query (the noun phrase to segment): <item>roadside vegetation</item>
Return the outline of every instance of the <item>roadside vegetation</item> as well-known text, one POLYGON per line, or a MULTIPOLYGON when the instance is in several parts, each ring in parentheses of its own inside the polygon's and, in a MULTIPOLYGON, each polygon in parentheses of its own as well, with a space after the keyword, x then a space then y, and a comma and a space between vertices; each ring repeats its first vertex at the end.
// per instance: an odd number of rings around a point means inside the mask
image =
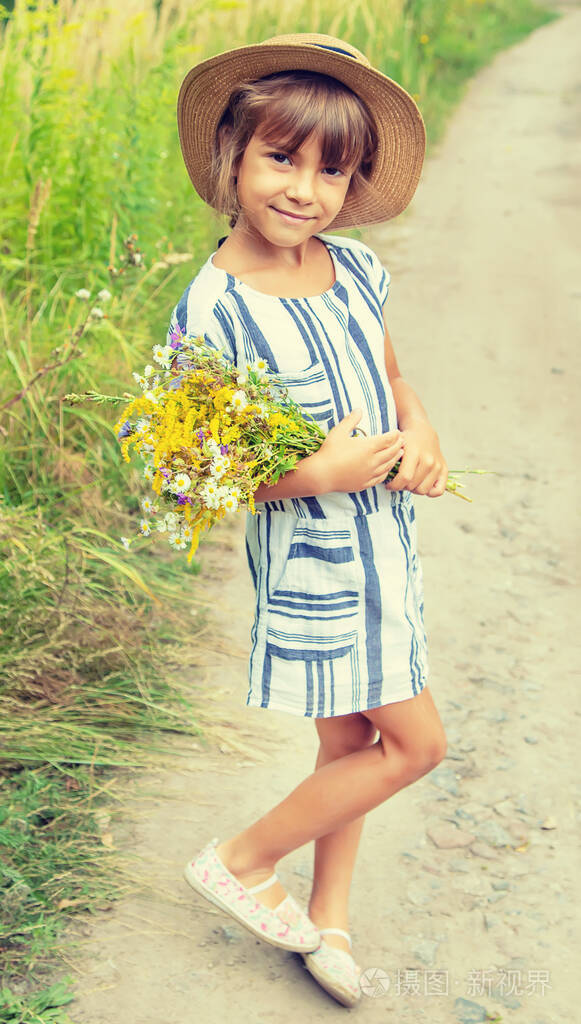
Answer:
POLYGON ((112 428, 116 410, 94 404, 71 405, 64 395, 92 391, 118 395, 133 389, 132 371, 150 360, 151 346, 164 338, 172 306, 225 229, 193 192, 181 160, 175 122, 176 96, 184 72, 207 55, 286 32, 319 31, 348 39, 415 96, 426 119, 430 146, 436 142, 469 77, 495 54, 553 16, 528 0, 290 0, 282 6, 263 0, 128 0, 115 6, 102 0, 18 1, 0 7, 0 332, 0 899, 0 1024, 67 1024, 71 990, 66 982, 53 983, 56 954, 62 952, 63 928, 71 914, 93 914, 127 890, 131 879, 119 868, 111 830, 129 768, 145 766, 163 755, 164 734, 199 735, 202 730, 196 708, 196 646, 206 623, 202 595, 195 579, 200 565, 147 542, 139 553, 126 551, 120 536, 134 534, 144 483, 122 463, 112 428))

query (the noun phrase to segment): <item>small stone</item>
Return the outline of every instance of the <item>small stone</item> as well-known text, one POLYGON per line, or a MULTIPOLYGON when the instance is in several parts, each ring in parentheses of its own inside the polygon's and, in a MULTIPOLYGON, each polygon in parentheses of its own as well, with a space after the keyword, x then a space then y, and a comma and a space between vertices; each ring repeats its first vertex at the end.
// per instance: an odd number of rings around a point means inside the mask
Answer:
POLYGON ((453 872, 468 873, 472 870, 466 860, 461 860, 456 858, 452 859, 448 862, 448 869, 453 872))
POLYGON ((429 781, 434 785, 453 795, 458 794, 458 783, 455 772, 451 766, 445 764, 441 764, 429 774, 429 781))
POLYGON ((454 1007, 457 1019, 461 1024, 479 1024, 487 1021, 488 1017, 486 1008, 472 1001, 459 997, 454 1001, 454 1007))
POLYGON ((408 886, 407 897, 410 902, 416 906, 424 906, 430 902, 430 895, 425 888, 418 884, 414 883, 408 886))
POLYGON ((527 842, 529 838, 529 831, 522 823, 515 821, 509 823, 509 829, 512 836, 520 843, 527 842))
POLYGON ((511 816, 514 812, 514 807, 511 800, 505 800, 493 805, 495 811, 503 817, 507 817, 511 816))
POLYGON ((473 822, 476 820, 473 814, 469 813, 465 808, 461 807, 455 809, 454 814, 456 817, 473 822))
POLYGON ((512 889, 510 882, 506 880, 501 880, 497 881, 491 881, 492 888, 496 891, 503 891, 512 889))
POLYGON ((415 946, 412 951, 415 957, 427 966, 433 965, 438 947, 438 942, 428 939, 424 939, 415 946))
POLYGON ((537 744, 538 742, 538 738, 532 735, 525 735, 524 738, 525 742, 529 744, 537 744))
POLYGON ((463 830, 451 823, 444 823, 427 829, 427 835, 438 848, 443 849, 449 849, 469 846, 474 841, 475 836, 463 830))
POLYGON ((495 903, 502 899, 506 897, 507 893, 505 892, 495 892, 487 897, 488 903, 495 903))
POLYGON ((506 829, 502 827, 499 823, 491 819, 479 823, 474 829, 476 836, 495 847, 511 846, 514 843, 512 837, 506 829))
POLYGON ((548 830, 552 830, 557 829, 557 823, 554 817, 548 816, 541 825, 541 829, 548 830))
POLYGON ((230 943, 240 941, 241 935, 240 930, 235 927, 228 925, 222 925, 220 928, 220 934, 226 941, 230 943))
POLYGON ((499 926, 502 920, 496 915, 485 912, 483 915, 484 926, 487 931, 499 926))
POLYGON ((493 708, 495 709, 490 709, 484 713, 483 717, 488 721, 499 723, 507 720, 508 716, 503 710, 498 708, 493 708))
POLYGON ((490 860, 498 859, 498 855, 494 849, 486 843, 478 841, 472 844, 470 848, 471 852, 477 856, 490 860))

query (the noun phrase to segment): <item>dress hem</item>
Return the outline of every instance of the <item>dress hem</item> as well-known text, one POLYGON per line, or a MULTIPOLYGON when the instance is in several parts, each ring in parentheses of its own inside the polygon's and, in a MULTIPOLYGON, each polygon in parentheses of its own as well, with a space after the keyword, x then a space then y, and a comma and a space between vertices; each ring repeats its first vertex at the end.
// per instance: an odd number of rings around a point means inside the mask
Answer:
POLYGON ((398 703, 417 696, 423 691, 428 681, 429 676, 427 673, 421 680, 418 688, 415 693, 410 693, 408 688, 404 694, 394 696, 389 699, 383 699, 378 702, 354 708, 352 707, 345 710, 336 710, 333 715, 326 715, 308 714, 293 707, 275 702, 270 702, 266 705, 261 704, 259 701, 247 699, 246 706, 267 710, 274 710, 292 714, 296 717, 310 718, 314 719, 319 718, 328 718, 339 717, 350 714, 354 714, 376 709, 394 703, 398 703))

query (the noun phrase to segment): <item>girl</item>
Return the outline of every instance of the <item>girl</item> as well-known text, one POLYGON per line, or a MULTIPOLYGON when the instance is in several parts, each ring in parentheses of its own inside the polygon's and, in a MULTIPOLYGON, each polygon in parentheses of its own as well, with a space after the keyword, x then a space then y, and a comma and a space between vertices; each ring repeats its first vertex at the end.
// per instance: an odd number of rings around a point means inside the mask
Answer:
POLYGON ((231 217, 232 232, 207 261, 174 310, 169 333, 203 334, 245 373, 248 364, 262 359, 309 414, 325 424, 329 433, 320 450, 270 488, 262 485, 256 493, 258 516, 247 516, 247 556, 257 594, 247 704, 314 718, 320 745, 315 771, 283 801, 237 835, 212 842, 185 867, 186 879, 198 892, 269 943, 301 952, 312 975, 341 1003, 352 1006, 360 996, 358 969, 350 953, 348 895, 365 813, 436 766, 445 755, 445 734, 428 688, 421 571, 416 551, 413 493, 436 498, 444 493, 448 472, 437 437, 416 394, 401 376, 383 314, 390 279, 375 254, 359 241, 324 233, 327 229, 383 221, 402 212, 415 191, 425 154, 425 128, 414 102, 401 87, 371 67, 362 54, 343 41, 317 34, 279 37, 217 56, 194 68, 183 81, 178 102, 178 124, 185 163, 195 188, 210 205, 231 217), (279 883, 274 869, 281 857, 314 839, 314 881, 307 915, 279 883), (400 457, 402 466, 390 484, 384 478, 400 457))

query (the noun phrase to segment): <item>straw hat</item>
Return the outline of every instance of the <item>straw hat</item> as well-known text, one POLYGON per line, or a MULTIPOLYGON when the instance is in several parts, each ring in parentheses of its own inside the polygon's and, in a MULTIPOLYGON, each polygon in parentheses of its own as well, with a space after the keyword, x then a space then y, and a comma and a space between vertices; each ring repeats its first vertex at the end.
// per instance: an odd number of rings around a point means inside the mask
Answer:
POLYGON ((401 86, 371 66, 363 54, 346 42, 327 35, 299 34, 274 37, 262 43, 241 47, 213 57, 192 68, 182 83, 177 104, 178 129, 184 161, 195 189, 205 201, 210 202, 209 174, 217 127, 233 92, 243 84, 282 71, 308 70, 331 76, 348 86, 366 105, 375 123, 378 140, 368 187, 357 196, 347 196, 341 211, 330 228, 377 223, 395 217, 408 205, 418 184, 425 151, 425 129, 421 115, 414 101, 401 86))

